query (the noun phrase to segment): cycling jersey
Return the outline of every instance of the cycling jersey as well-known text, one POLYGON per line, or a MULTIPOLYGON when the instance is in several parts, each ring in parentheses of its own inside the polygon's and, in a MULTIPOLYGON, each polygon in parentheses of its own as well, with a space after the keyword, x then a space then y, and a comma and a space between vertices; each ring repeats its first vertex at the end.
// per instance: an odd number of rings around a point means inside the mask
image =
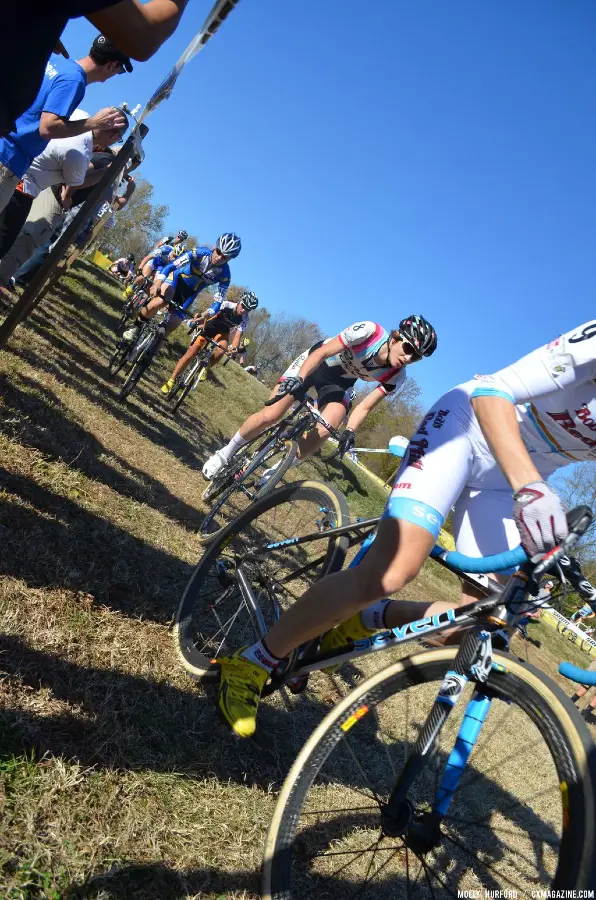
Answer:
MULTIPOLYGON (((352 324, 338 335, 344 349, 338 354, 326 359, 322 365, 328 368, 342 380, 353 384, 359 379, 369 382, 374 381, 379 382, 378 389, 387 394, 402 386, 406 378, 405 368, 396 368, 386 364, 377 364, 374 358, 390 338, 390 334, 379 324, 368 321, 352 324)), ((330 339, 323 342, 327 343, 330 339)))
POLYGON ((206 318, 212 319, 209 326, 219 327, 221 331, 228 333, 233 328, 238 330, 241 334, 245 331, 249 321, 247 311, 243 309, 239 314, 236 310, 237 303, 226 300, 216 300, 204 314, 206 318))
POLYGON ((190 250, 166 265, 156 277, 157 282, 165 280, 166 283, 172 285, 179 296, 180 303, 185 309, 189 307, 199 293, 206 287, 213 285, 219 285, 215 295, 215 303, 224 301, 231 278, 230 270, 227 263, 216 267, 211 264, 211 251, 207 246, 190 250))
POLYGON ((151 265, 151 268, 154 273, 159 272, 170 262, 169 258, 173 250, 172 245, 165 244, 153 250, 149 255, 150 257, 147 263, 151 265))
POLYGON ((127 274, 133 270, 133 265, 130 261, 125 258, 121 258, 116 260, 112 267, 117 269, 119 273, 123 274, 127 274))
MULTIPOLYGON (((329 384, 334 384, 348 390, 360 379, 368 382, 375 381, 379 382, 378 389, 387 394, 402 386, 406 378, 405 368, 396 368, 385 364, 381 365, 375 362, 375 356, 391 336, 383 327, 373 322, 365 321, 349 326, 338 335, 344 349, 338 354, 328 358, 321 363, 319 376, 329 384)), ((281 378, 297 375, 304 361, 313 351, 332 339, 328 338, 315 344, 294 360, 281 378)))
POLYGON ((488 555, 510 549, 519 543, 519 534, 513 521, 511 488, 497 465, 478 423, 470 402, 473 397, 490 396, 500 397, 514 404, 522 438, 540 475, 545 479, 558 468, 579 460, 596 459, 596 320, 559 337, 491 376, 478 376, 448 392, 426 414, 411 441, 397 476, 385 514, 416 523, 436 535, 454 503, 454 534, 459 551, 471 556, 488 555))

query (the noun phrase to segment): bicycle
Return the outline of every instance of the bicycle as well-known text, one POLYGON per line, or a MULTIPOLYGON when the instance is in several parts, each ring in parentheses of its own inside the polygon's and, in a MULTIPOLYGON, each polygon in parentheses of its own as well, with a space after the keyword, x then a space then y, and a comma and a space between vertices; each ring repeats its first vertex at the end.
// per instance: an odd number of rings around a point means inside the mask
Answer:
POLYGON ((126 324, 140 308, 144 302, 149 301, 149 292, 152 282, 150 278, 145 277, 143 283, 138 286, 124 304, 118 321, 115 327, 115 334, 121 334, 124 329, 126 324))
POLYGON ((191 346, 201 335, 206 342, 205 346, 192 361, 181 376, 177 379, 168 395, 168 401, 172 402, 172 411, 176 413, 190 392, 195 389, 201 379, 202 373, 208 369, 212 356, 220 347, 216 341, 203 335, 198 330, 191 342, 191 346))
MULTIPOLYGON (((206 542, 214 540, 221 532, 229 519, 241 513, 240 501, 246 499, 251 503, 263 497, 273 490, 295 461, 300 437, 318 423, 333 436, 338 437, 339 432, 327 422, 306 396, 287 416, 252 439, 233 456, 228 463, 210 482, 203 494, 203 500, 215 500, 213 507, 202 521, 197 537, 206 542), (262 472, 265 468, 272 470, 264 481, 262 472), (234 503, 232 510, 228 512, 227 505, 234 503), (226 514, 220 515, 225 506, 226 514)), ((264 404, 270 405, 278 399, 273 398, 264 404)))
MULTIPOLYGON (((465 625, 460 645, 421 651, 389 665, 359 684, 325 718, 303 747, 281 791, 266 842, 262 886, 263 898, 334 897, 456 897, 456 890, 511 889, 526 897, 537 886, 588 888, 594 883, 596 752, 586 727, 562 691, 533 666, 492 648, 493 634, 533 609, 539 580, 576 541, 592 519, 589 509, 581 508, 570 515, 570 536, 562 547, 531 563, 520 549, 478 561, 435 547, 431 556, 443 566, 486 592, 483 599, 322 654, 317 640, 297 650, 269 680, 266 695, 285 687, 299 693, 313 672, 465 625), (481 574, 520 565, 504 587, 481 574)), ((177 651, 187 671, 202 682, 218 682, 217 658, 261 636, 309 579, 339 569, 349 544, 361 544, 353 565, 368 551, 379 518, 349 523, 335 490, 309 482, 281 487, 252 506, 226 528, 209 547, 186 588, 176 615, 177 651), (298 497, 311 504, 302 532, 295 527, 293 506, 298 497), (281 534, 267 531, 273 520, 281 534)))
POLYGON ((174 310, 184 317, 188 318, 186 311, 172 300, 166 302, 167 310, 163 316, 157 315, 144 323, 139 334, 132 344, 121 339, 111 357, 108 365, 110 374, 115 375, 127 364, 128 372, 124 382, 117 395, 119 401, 125 400, 134 389, 143 375, 149 368, 166 335, 166 326, 174 310))

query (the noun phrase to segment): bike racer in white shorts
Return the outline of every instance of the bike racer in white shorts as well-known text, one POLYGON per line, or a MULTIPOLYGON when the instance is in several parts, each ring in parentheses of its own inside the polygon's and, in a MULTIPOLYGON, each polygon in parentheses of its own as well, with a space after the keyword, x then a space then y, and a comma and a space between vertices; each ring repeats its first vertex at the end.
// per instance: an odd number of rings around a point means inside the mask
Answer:
MULTIPOLYGON (((279 618, 265 639, 221 661, 220 711, 237 734, 246 737, 253 733, 259 696, 270 671, 295 648, 323 633, 322 648, 327 649, 446 610, 451 604, 387 599, 415 578, 432 548, 443 519, 455 503, 454 532, 457 550, 471 556, 487 556, 512 548, 520 541, 530 556, 554 548, 567 534, 567 521, 560 499, 544 479, 558 468, 577 461, 596 460, 596 319, 566 333, 491 376, 478 376, 446 393, 426 414, 409 445, 372 547, 359 565, 319 580, 279 618)), ((461 594, 465 602, 479 596, 468 586, 461 594)))

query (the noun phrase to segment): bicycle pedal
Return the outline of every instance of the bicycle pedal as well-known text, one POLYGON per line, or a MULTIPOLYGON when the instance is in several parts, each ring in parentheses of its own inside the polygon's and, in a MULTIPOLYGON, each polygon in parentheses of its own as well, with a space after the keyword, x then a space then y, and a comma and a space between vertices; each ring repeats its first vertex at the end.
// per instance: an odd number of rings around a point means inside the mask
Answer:
POLYGON ((287 686, 290 692, 295 695, 301 694, 305 689, 308 683, 309 677, 307 674, 302 676, 297 676, 293 678, 288 681, 287 686))

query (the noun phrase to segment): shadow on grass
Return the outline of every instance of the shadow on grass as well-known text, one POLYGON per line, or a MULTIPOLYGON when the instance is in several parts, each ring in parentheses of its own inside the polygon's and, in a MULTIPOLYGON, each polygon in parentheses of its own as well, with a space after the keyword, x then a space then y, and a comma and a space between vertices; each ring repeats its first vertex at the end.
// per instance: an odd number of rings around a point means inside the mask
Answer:
MULTIPOLYGON (((219 719, 215 705, 216 689, 210 689, 207 696, 194 689, 189 678, 187 691, 166 682, 78 664, 31 647, 18 637, 0 636, 0 670, 18 689, 27 692, 49 690, 53 699, 74 705, 74 710, 54 715, 39 715, 26 709, 4 708, 0 714, 1 729, 0 758, 33 752, 35 759, 41 759, 45 753, 75 761, 85 766, 136 771, 176 772, 199 778, 215 776, 224 783, 231 780, 244 786, 255 785, 267 793, 275 783, 280 784, 306 737, 327 711, 329 707, 311 698, 300 697, 291 715, 280 707, 264 703, 260 716, 260 729, 252 741, 239 741, 219 719)), ((106 658, 111 649, 107 643, 106 658)))
POLYGON ((0 485, 9 495, 0 506, 0 524, 3 530, 0 545, 0 573, 17 578, 34 587, 56 587, 87 592, 102 604, 126 614, 165 623, 170 622, 193 566, 133 535, 107 520, 86 510, 76 502, 39 485, 25 476, 13 474, 0 467, 0 485))
POLYGON ((259 873, 247 871, 223 873, 214 869, 197 869, 176 870, 160 862, 119 867, 115 866, 106 872, 89 878, 83 886, 71 886, 62 896, 62 900, 142 900, 180 900, 193 896, 200 897, 219 896, 223 899, 234 896, 236 892, 250 891, 254 896, 258 895, 259 873))
POLYGON ((122 495, 146 504, 163 513, 186 528, 197 529, 205 515, 170 492, 164 484, 130 463, 110 449, 70 417, 69 412, 57 396, 34 380, 21 374, 16 382, 0 376, 0 384, 5 414, 4 432, 18 441, 34 447, 49 457, 62 460, 76 471, 105 484, 122 495))

